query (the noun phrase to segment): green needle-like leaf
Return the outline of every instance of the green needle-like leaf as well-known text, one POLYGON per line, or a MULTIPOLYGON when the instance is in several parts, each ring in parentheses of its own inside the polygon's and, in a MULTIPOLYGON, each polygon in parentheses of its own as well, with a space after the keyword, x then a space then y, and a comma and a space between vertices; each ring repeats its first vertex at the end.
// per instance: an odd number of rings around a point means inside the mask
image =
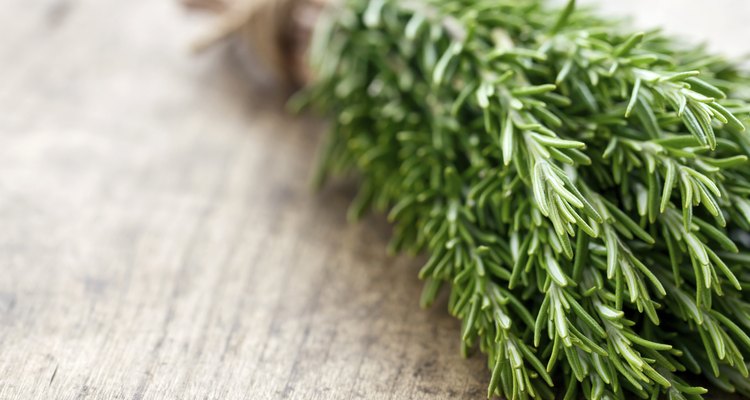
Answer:
POLYGON ((747 362, 750 356, 750 250, 747 239, 750 228, 750 137, 743 131, 750 118, 750 77, 736 65, 697 48, 687 49, 653 31, 637 33, 569 2, 558 10, 543 0, 344 0, 318 25, 312 59, 316 80, 305 98, 331 116, 331 132, 321 157, 319 178, 354 174, 362 184, 349 214, 354 219, 370 209, 386 212, 395 229, 390 249, 429 255, 418 276, 426 281, 420 302, 424 307, 434 303, 441 290, 448 291, 448 310, 462 321, 462 352, 477 348, 487 355, 491 376, 487 395, 516 400, 565 398, 590 400, 643 398, 700 399, 707 391, 697 383, 750 396, 747 362))

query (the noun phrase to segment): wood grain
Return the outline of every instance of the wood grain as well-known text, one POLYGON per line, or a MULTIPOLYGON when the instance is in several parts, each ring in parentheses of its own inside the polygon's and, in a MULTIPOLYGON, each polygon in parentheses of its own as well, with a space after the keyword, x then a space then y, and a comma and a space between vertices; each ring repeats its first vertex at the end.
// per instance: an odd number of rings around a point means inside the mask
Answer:
MULTIPOLYGON (((334 184, 316 195, 307 184, 321 124, 310 119, 288 117, 273 97, 250 93, 241 70, 218 53, 197 59, 187 53, 188 42, 205 25, 184 14, 173 2, 149 0, 5 0, 0 15, 0 267, 0 399, 483 399, 487 382, 483 356, 463 360, 458 353, 459 326, 445 311, 445 302, 426 312, 418 309, 420 286, 415 274, 420 260, 384 255, 390 228, 377 216, 352 226, 343 217, 353 189, 345 183, 334 184)), ((744 2, 724 0, 725 4, 747 11, 744 2)))

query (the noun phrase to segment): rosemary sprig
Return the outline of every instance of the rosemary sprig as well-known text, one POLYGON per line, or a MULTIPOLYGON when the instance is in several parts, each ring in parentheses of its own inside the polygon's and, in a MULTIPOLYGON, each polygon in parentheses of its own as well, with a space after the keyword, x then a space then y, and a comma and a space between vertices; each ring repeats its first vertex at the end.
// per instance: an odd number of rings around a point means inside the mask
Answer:
POLYGON ((551 398, 563 388, 565 399, 646 398, 698 399, 707 390, 694 385, 700 373, 718 388, 750 395, 746 357, 750 356, 750 295, 750 251, 734 240, 732 231, 750 229, 750 139, 744 131, 749 111, 750 80, 733 65, 700 49, 683 49, 654 31, 630 34, 617 24, 569 4, 561 10, 550 9, 542 0, 347 0, 321 23, 312 49, 319 81, 307 92, 313 103, 336 118, 321 161, 320 177, 355 170, 363 182, 349 214, 356 218, 369 208, 386 211, 395 226, 391 250, 425 251, 431 256, 419 274, 426 282, 421 304, 430 305, 443 285, 450 290, 449 311, 462 321, 464 350, 477 346, 487 354, 492 377, 488 392, 512 399, 551 398))

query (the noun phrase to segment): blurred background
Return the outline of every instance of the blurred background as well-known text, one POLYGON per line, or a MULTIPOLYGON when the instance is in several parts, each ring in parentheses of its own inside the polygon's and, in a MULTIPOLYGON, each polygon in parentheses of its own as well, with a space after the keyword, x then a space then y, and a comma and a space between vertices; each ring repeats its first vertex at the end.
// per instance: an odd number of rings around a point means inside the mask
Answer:
MULTIPOLYGON (((188 13, 176 0, 5 0, 0 11, 0 399, 214 399, 483 398, 488 378, 482 356, 463 360, 459 353, 459 324, 445 312, 444 302, 427 311, 419 311, 420 282, 415 278, 420 259, 385 255, 389 229, 380 215, 352 226, 345 221, 345 210, 354 190, 350 183, 334 184, 315 194, 308 184, 322 122, 284 113, 282 94, 253 91, 247 81, 247 67, 219 45, 196 57, 189 46, 217 22, 209 16, 188 13)), ((647 28, 660 26, 670 33, 736 58, 750 52, 750 2, 743 0, 602 0, 584 2, 599 4, 608 15, 634 17, 634 24, 647 28)))

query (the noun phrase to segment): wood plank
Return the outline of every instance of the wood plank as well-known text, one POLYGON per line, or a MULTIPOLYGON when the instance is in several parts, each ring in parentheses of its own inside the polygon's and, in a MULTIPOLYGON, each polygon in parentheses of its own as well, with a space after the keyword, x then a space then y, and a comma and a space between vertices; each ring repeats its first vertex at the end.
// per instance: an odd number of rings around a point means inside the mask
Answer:
MULTIPOLYGON (((428 311, 419 311, 420 283, 415 275, 421 260, 384 254, 390 230, 379 216, 351 226, 344 218, 354 188, 338 182, 316 195, 307 182, 322 124, 309 118, 293 118, 284 113, 279 100, 249 91, 240 68, 217 53, 197 59, 188 54, 188 41, 206 26, 168 1, 138 0, 7 0, 0 15, 3 37, 0 47, 0 266, 0 399, 350 399, 398 399, 483 398, 488 379, 483 356, 463 360, 458 353, 459 324, 445 312, 445 301, 428 311)), ((748 11, 743 0, 721 0, 721 4, 748 11)), ((743 51, 746 43, 731 39, 719 44, 743 51)), ((712 27, 725 26, 720 18, 704 21, 712 27)), ((650 2, 674 6, 679 0, 650 2)))

